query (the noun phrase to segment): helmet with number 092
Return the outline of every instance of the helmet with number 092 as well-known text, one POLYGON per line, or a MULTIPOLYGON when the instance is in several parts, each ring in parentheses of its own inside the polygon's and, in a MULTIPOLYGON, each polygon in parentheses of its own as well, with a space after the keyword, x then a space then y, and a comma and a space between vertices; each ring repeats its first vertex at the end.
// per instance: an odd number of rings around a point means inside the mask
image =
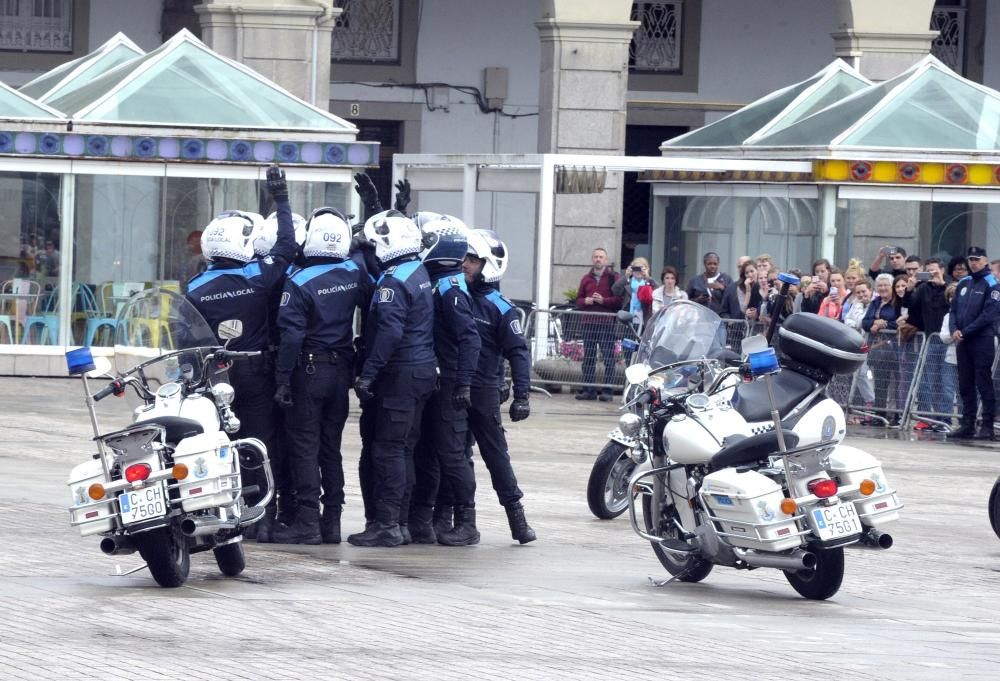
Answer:
POLYGON ((323 207, 314 211, 307 224, 307 235, 303 251, 305 257, 317 257, 348 258, 351 240, 351 229, 344 214, 335 208, 323 207))
POLYGON ((203 256, 210 260, 220 259, 228 259, 243 263, 249 262, 254 256, 253 240, 257 233, 257 228, 254 224, 252 217, 239 211, 224 211, 203 229, 201 240, 201 245, 203 256))
MULTIPOLYGON (((254 243, 254 249, 256 254, 263 257, 269 254, 277 240, 278 223, 276 212, 272 212, 264 222, 254 243)), ((305 244, 307 224, 303 217, 296 213, 292 213, 292 219, 296 242, 300 248, 305 244)))

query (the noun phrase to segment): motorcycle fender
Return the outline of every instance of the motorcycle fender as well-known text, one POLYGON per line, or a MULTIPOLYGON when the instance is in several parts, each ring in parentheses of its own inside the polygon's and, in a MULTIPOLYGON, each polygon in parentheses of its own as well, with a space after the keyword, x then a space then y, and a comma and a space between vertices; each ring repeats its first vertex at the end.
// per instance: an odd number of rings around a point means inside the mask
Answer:
POLYGON ((832 440, 842 442, 846 434, 846 423, 843 410, 837 403, 830 399, 824 399, 804 413, 792 430, 799 436, 799 446, 832 440))
POLYGON ((637 439, 624 436, 619 428, 617 428, 608 434, 608 439, 620 444, 630 449, 638 447, 639 443, 637 439))

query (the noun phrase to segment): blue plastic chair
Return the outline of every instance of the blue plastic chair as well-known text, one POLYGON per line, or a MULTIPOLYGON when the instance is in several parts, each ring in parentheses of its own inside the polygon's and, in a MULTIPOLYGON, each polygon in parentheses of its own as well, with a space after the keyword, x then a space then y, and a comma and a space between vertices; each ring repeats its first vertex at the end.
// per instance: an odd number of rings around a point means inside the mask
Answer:
POLYGON ((114 317, 108 316, 99 303, 92 289, 88 285, 77 283, 77 292, 74 298, 81 311, 74 314, 74 319, 87 319, 82 334, 83 346, 93 346, 102 330, 110 333, 109 341, 104 345, 113 345, 114 336, 117 328, 117 321, 114 317))
POLYGON ((26 317, 24 325, 21 343, 28 344, 31 339, 32 330, 36 327, 41 327, 38 334, 38 344, 56 344, 58 340, 58 292, 54 290, 49 292, 44 304, 42 313, 38 315, 37 302, 35 313, 26 317))

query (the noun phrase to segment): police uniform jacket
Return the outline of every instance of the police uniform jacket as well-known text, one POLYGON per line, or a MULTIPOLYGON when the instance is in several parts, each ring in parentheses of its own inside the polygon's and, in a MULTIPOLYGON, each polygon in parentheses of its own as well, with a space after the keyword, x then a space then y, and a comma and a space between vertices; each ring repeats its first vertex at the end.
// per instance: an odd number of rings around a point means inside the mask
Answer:
POLYGON ((282 283, 287 267, 294 257, 297 248, 289 203, 281 200, 277 204, 278 232, 275 244, 268 256, 242 265, 215 263, 207 271, 196 276, 189 282, 186 296, 192 302, 216 333, 220 322, 228 320, 241 320, 243 324, 243 335, 229 343, 229 349, 237 351, 260 351, 268 349, 271 341, 269 323, 273 319, 270 304, 273 292, 282 283))
POLYGON ((444 379, 453 379, 458 386, 470 386, 477 367, 481 345, 481 338, 473 315, 471 299, 461 268, 440 269, 426 264, 433 281, 434 295, 434 349, 441 375, 444 379))
POLYGON ((995 323, 1000 316, 1000 287, 995 277, 990 272, 988 267, 962 278, 958 283, 950 309, 949 326, 951 333, 960 330, 964 338, 970 338, 982 334, 992 334, 995 323))
POLYGON ((482 343, 473 385, 478 388, 500 388, 503 380, 503 361, 505 357, 510 361, 514 396, 526 396, 530 390, 530 357, 527 344, 523 335, 520 319, 514 306, 489 283, 480 283, 472 287, 472 300, 473 312, 482 343))
POLYGON ((324 358, 350 362, 354 360, 353 325, 355 308, 365 308, 370 298, 373 283, 368 273, 353 260, 325 258, 308 258, 304 267, 293 272, 286 281, 281 296, 277 321, 281 338, 277 359, 276 380, 278 384, 288 384, 300 355, 320 355, 324 358))
POLYGON ((434 363, 433 331, 434 307, 432 286, 426 270, 415 255, 408 260, 391 261, 379 277, 370 304, 364 334, 366 357, 360 378, 374 380, 385 367, 408 366, 434 363))

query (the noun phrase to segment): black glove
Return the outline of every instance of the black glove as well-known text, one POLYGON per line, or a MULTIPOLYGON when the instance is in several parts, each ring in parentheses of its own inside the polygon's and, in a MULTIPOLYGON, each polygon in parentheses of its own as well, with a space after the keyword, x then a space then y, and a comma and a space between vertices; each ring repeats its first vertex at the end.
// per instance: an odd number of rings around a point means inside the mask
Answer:
POLYGON ((527 419, 530 414, 530 407, 529 400, 527 395, 516 395, 509 409, 509 414, 512 421, 516 422, 527 419))
POLYGON ((409 181, 404 179, 399 181, 394 185, 397 190, 394 205, 394 209, 404 213, 411 200, 410 193, 411 189, 409 181))
POLYGON ((266 182, 268 191, 276 203, 277 202, 288 201, 289 195, 284 171, 275 164, 268 167, 266 175, 266 182))
POLYGON ((279 406, 286 409, 294 406, 294 402, 291 391, 290 385, 286 384, 279 384, 274 395, 274 400, 277 402, 279 406))
POLYGON ((457 410, 468 409, 471 405, 471 390, 469 386, 456 386, 452 395, 452 406, 457 410))
POLYGON ((356 251, 374 249, 374 244, 366 238, 363 232, 360 232, 352 237, 351 245, 350 246, 351 250, 356 251))
POLYGON ((503 404, 510 398, 511 394, 511 387, 509 383, 505 382, 499 389, 499 404, 503 404))
POLYGON ((355 189, 362 201, 367 215, 372 215, 382 211, 382 207, 379 199, 378 192, 371 179, 366 173, 358 173, 353 176, 356 182, 355 189))
POLYGON ((357 396, 361 402, 366 402, 374 398, 375 396, 372 390, 373 379, 358 377, 354 384, 354 389, 357 396))

